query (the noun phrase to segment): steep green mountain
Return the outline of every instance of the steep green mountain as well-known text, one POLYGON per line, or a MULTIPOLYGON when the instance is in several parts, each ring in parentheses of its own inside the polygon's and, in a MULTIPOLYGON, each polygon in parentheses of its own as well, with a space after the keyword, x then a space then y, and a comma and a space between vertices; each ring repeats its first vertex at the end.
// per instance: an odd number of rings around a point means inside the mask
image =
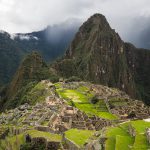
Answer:
POLYGON ((44 79, 49 79, 47 78, 53 77, 52 74, 52 72, 42 58, 37 52, 32 52, 34 53, 29 54, 22 62, 14 76, 12 81, 11 82, 3 92, 1 92, 2 98, 1 103, 3 107, 1 108, 5 109, 11 107, 15 107, 20 104, 23 103, 22 97, 25 96, 26 92, 36 85, 36 83, 44 79), (3 93, 5 94, 2 94, 3 93))
POLYGON ((48 72, 48 67, 42 58, 37 52, 32 52, 34 53, 29 54, 23 61, 19 67, 13 79, 10 84, 10 88, 8 90, 8 97, 15 95, 18 90, 29 83, 29 82, 36 81, 36 80, 39 81, 45 78, 48 78, 49 73, 48 72))
POLYGON ((74 76, 74 75, 79 77, 82 79, 91 81, 95 83, 98 83, 112 87, 116 87, 126 92, 133 97, 140 97, 148 103, 150 97, 149 93, 150 89, 150 82, 149 78, 150 70, 149 72, 150 60, 150 51, 142 49, 138 49, 131 45, 123 42, 118 34, 112 29, 104 16, 100 14, 95 14, 86 21, 80 28, 74 39, 68 49, 63 59, 55 64, 54 66, 62 76, 67 77, 74 76))

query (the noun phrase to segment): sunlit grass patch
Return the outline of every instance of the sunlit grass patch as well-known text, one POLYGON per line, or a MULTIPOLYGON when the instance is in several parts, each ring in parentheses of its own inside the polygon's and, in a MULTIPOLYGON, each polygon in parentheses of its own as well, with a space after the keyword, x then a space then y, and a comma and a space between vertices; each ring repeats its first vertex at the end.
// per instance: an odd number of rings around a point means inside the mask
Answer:
POLYGON ((99 117, 111 120, 115 120, 119 118, 113 114, 109 113, 105 103, 104 100, 97 100, 99 101, 95 104, 94 105, 91 101, 91 99, 95 96, 94 93, 90 92, 90 89, 88 87, 84 86, 81 86, 76 89, 67 89, 57 88, 57 91, 60 96, 61 97, 66 100, 67 100, 69 105, 72 105, 76 107, 87 114, 88 116, 92 116, 95 115, 99 117))
POLYGON ((150 128, 150 122, 147 122, 143 120, 138 120, 136 121, 131 121, 132 127, 135 128, 137 134, 141 133, 145 133, 146 129, 146 128, 150 128))
POLYGON ((93 96, 88 94, 87 95, 82 93, 77 90, 67 89, 68 90, 64 89, 65 90, 60 89, 58 90, 57 91, 61 97, 67 100, 72 100, 74 102, 80 102, 84 103, 85 101, 85 103, 89 102, 89 99, 93 96))
POLYGON ((95 131, 89 130, 81 130, 75 129, 71 129, 65 132, 65 137, 76 144, 77 145, 81 147, 86 143, 89 138, 93 135, 95 131))
POLYGON ((146 135, 144 134, 137 134, 135 138, 135 143, 134 141, 133 149, 131 150, 148 150, 150 148, 150 144, 148 142, 146 138, 146 135))
POLYGON ((134 142, 134 138, 130 136, 123 136, 117 135, 116 138, 115 150, 119 150, 123 149, 124 150, 129 150, 130 148, 130 146, 131 148, 134 142))
POLYGON ((117 135, 122 136, 130 136, 128 132, 127 131, 122 129, 123 128, 117 127, 108 127, 105 133, 107 138, 108 138, 106 141, 105 145, 106 149, 107 150, 115 150, 116 142, 116 137, 117 135))

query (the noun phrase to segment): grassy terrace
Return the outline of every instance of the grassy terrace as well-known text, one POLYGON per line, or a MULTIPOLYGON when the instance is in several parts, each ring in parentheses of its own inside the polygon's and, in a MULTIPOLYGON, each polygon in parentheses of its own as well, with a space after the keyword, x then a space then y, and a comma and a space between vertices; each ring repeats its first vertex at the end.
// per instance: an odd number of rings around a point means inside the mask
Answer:
POLYGON ((87 142, 90 137, 93 137, 91 136, 95 133, 93 132, 95 131, 85 130, 71 129, 65 132, 65 137, 80 147, 83 147, 86 142, 87 142))
MULTIPOLYGON (((108 140, 106 142, 106 150, 115 150, 116 144, 116 136, 123 136, 130 137, 127 131, 122 129, 123 128, 117 127, 110 127, 106 132, 106 137, 108 137, 108 140)), ((124 140, 123 142, 125 142, 124 140)))
POLYGON ((44 132, 35 130, 30 130, 25 133, 28 133, 32 138, 39 137, 43 137, 49 141, 56 141, 61 142, 62 138, 61 135, 57 134, 53 134, 48 132, 44 132))
POLYGON ((147 141, 146 136, 143 134, 140 134, 136 135, 134 144, 132 150, 148 150, 150 147, 150 146, 147 141))
POLYGON ((114 120, 118 119, 117 116, 114 115, 108 112, 106 105, 104 102, 104 100, 100 100, 95 104, 93 104, 89 101, 94 97, 94 93, 91 92, 88 87, 82 86, 81 86, 76 89, 66 89, 61 87, 61 83, 56 83, 55 85, 58 93, 62 98, 68 101, 68 104, 72 105, 76 107, 87 114, 89 116, 95 115, 105 119, 114 120))
POLYGON ((146 139, 146 135, 145 134, 146 128, 150 127, 150 122, 146 122, 142 120, 137 120, 139 121, 133 121, 121 124, 116 127, 108 127, 105 132, 105 134, 108 139, 107 139, 105 144, 106 148, 106 150, 121 150, 119 149, 128 150, 145 150, 150 149, 150 143, 149 145, 146 139), (137 136, 133 137, 128 133, 128 126, 130 125, 135 129, 136 135, 137 136))
POLYGON ((134 142, 134 138, 133 138, 129 136, 123 136, 117 135, 116 138, 115 150, 119 150, 123 149, 124 150, 129 150, 129 146, 131 145, 131 147, 134 142))
POLYGON ((4 140, 1 140, 0 143, 0 150, 3 150, 8 148, 9 149, 15 150, 19 150, 20 145, 25 143, 25 141, 24 137, 27 133, 28 134, 33 138, 38 137, 44 137, 44 138, 48 140, 46 141, 54 141, 61 142, 62 138, 61 135, 48 133, 49 132, 45 132, 34 130, 29 130, 25 132, 25 133, 14 136, 10 135, 4 140))

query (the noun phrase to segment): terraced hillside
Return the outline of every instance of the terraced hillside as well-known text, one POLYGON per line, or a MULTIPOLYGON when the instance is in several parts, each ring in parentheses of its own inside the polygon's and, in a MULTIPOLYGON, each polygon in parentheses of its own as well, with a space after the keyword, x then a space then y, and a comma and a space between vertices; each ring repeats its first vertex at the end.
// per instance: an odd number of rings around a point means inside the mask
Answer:
POLYGON ((149 137, 147 128, 150 128, 150 122, 142 120, 149 118, 150 108, 139 101, 131 99, 129 96, 117 89, 109 88, 105 86, 92 84, 85 82, 72 82, 64 81, 53 84, 47 80, 43 80, 36 85, 25 95, 23 99, 26 103, 14 109, 8 110, 0 114, 0 150, 10 149, 13 150, 49 149, 65 149, 70 150, 89 149, 100 150, 98 149, 115 150, 121 150, 119 149, 127 150, 148 149, 150 145, 148 141, 149 137))
POLYGON ((115 127, 109 127, 105 129, 104 133, 107 138, 106 142, 105 143, 105 147, 107 150, 111 150, 114 149, 118 150, 122 149, 127 150, 131 149, 132 150, 146 150, 150 148, 150 145, 147 140, 146 133, 146 128, 149 128, 150 126, 150 122, 147 122, 142 120, 138 120, 136 121, 132 121, 126 122, 122 124, 120 124, 115 127))

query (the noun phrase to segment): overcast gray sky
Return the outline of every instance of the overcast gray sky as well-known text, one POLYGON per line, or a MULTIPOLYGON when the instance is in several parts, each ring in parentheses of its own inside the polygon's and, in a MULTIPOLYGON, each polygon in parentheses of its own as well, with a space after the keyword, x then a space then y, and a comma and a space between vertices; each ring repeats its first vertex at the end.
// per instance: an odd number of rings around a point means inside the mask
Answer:
POLYGON ((116 29, 116 31, 120 33, 122 37, 126 38, 128 34, 133 31, 133 25, 137 27, 139 26, 139 30, 142 30, 144 26, 144 23, 140 24, 141 20, 147 22, 150 20, 150 0, 0 0, 0 29, 7 31, 11 33, 20 32, 29 32, 42 29, 48 25, 58 24, 72 18, 80 19, 84 21, 90 16, 95 13, 100 13, 104 14, 112 27, 116 29))

